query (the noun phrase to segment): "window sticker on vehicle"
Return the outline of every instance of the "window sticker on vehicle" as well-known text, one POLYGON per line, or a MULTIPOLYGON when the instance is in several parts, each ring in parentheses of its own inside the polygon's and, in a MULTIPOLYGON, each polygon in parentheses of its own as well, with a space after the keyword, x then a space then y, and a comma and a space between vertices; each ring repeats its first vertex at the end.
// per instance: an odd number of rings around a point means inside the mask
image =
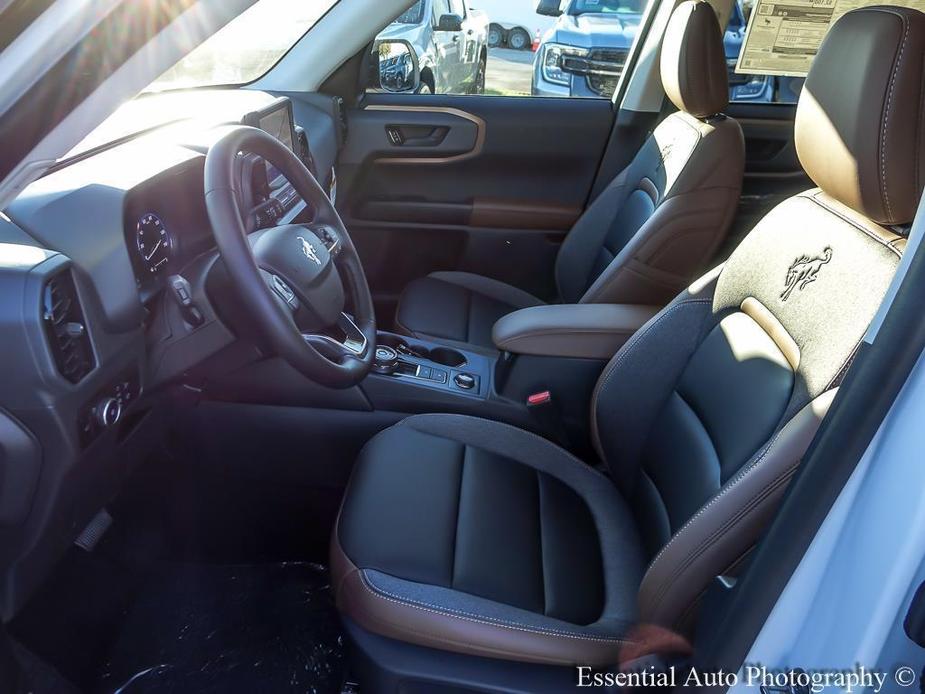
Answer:
POLYGON ((865 6, 886 4, 925 10, 925 0, 820 0, 756 0, 750 16, 746 34, 736 67, 736 73, 805 77, 824 37, 834 22, 850 10, 865 6))

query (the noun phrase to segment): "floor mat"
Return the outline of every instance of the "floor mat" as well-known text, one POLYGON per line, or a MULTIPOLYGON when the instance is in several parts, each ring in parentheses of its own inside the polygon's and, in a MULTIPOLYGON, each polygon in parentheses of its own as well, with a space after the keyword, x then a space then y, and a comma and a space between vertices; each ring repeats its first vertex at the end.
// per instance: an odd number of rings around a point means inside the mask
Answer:
POLYGON ((327 571, 319 565, 300 563, 249 566, 170 565, 153 569, 139 589, 111 646, 94 691, 109 694, 136 694, 150 692, 286 692, 339 693, 344 679, 345 663, 340 625, 331 599, 327 571))

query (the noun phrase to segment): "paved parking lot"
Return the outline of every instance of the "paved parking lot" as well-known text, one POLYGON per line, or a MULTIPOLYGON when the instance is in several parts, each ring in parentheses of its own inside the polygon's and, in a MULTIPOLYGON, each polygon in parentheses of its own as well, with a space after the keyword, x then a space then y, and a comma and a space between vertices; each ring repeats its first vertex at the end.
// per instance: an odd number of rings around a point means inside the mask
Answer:
POLYGON ((524 51, 518 51, 500 48, 489 49, 486 77, 486 94, 512 96, 530 95, 534 53, 528 50, 524 51))

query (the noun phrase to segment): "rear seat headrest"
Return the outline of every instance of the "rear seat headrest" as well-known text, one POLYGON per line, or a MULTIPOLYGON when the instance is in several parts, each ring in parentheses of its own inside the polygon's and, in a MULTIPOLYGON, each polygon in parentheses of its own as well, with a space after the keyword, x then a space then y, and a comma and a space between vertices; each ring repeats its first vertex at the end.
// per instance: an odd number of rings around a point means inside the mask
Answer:
POLYGON ((718 19, 712 7, 706 2, 699 0, 688 0, 680 4, 673 12, 663 40, 660 62, 661 77, 665 93, 677 108, 698 118, 702 118, 720 113, 727 106, 729 95, 728 76, 722 34, 718 19))
POLYGON ((913 221, 923 184, 922 176, 925 165, 925 119, 923 59, 925 55, 925 14, 913 9, 879 6, 853 10, 838 20, 822 43, 804 85, 796 115, 795 140, 799 158, 808 175, 825 192, 876 223, 901 225, 913 221))

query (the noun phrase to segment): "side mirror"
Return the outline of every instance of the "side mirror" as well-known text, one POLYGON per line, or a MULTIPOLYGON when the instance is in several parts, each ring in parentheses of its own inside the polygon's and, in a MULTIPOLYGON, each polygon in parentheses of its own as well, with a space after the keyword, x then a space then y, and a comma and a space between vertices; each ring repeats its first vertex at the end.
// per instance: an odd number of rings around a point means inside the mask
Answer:
POLYGON ((370 81, 371 88, 393 93, 416 92, 420 84, 420 69, 416 54, 410 42, 403 40, 389 40, 377 41, 373 44, 370 81))
POLYGON ((562 15, 561 0, 540 0, 536 8, 536 13, 545 16, 554 17, 558 17, 562 15))
POLYGON ((461 32, 463 29, 463 18, 455 14, 445 14, 440 17, 436 27, 436 31, 451 32, 461 32))

